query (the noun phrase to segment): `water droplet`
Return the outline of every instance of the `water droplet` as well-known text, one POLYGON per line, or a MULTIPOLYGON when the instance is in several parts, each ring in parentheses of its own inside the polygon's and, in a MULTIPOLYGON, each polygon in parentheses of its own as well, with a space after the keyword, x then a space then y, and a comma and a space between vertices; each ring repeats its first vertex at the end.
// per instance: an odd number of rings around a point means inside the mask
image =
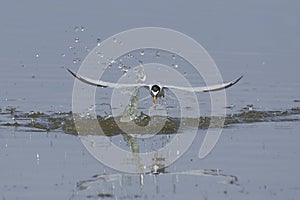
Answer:
POLYGON ((88 52, 90 52, 90 48, 86 47, 85 46, 85 51, 88 52))
POLYGON ((129 71, 130 67, 128 67, 124 65, 123 64, 123 69, 122 67, 123 73, 127 73, 129 71))
POLYGON ((113 38, 113 42, 116 43, 117 43, 117 39, 115 38, 113 38))
POLYGON ((179 67, 178 64, 172 64, 172 67, 177 68, 179 67))
POLYGON ((121 63, 119 63, 118 66, 119 69, 122 69, 124 65, 121 63))
POLYGON ((172 59, 176 59, 176 55, 174 54, 172 54, 172 59))
POLYGON ((128 53, 126 57, 129 58, 133 58, 133 55, 129 53, 129 55, 128 53))
POLYGON ((76 64, 81 61, 80 58, 74 58, 73 61, 74 64, 76 64))
POLYGON ((62 52, 61 57, 65 57, 67 55, 63 53, 62 52))
POLYGON ((79 31, 79 27, 77 26, 75 26, 74 29, 75 32, 78 32, 79 31))
POLYGON ((38 53, 34 56, 37 58, 39 58, 40 55, 38 53))
POLYGON ((113 58, 110 58, 106 60, 111 64, 115 64, 116 62, 113 58))
POLYGON ((97 55, 103 58, 104 56, 105 55, 101 52, 96 52, 97 55))
POLYGON ((78 43, 79 42, 79 38, 77 37, 74 39, 75 43, 78 43))
POLYGON ((155 56, 158 57, 160 57, 160 52, 158 51, 157 50, 155 56))
POLYGON ((84 33, 85 29, 82 25, 80 29, 82 33, 83 31, 84 33))
POLYGON ((71 50, 76 48, 72 46, 69 46, 69 50, 70 48, 71 50))
POLYGON ((101 42, 101 39, 99 38, 97 38, 97 46, 100 46, 101 42))
POLYGON ((145 53, 143 49, 141 52, 140 50, 140 54, 141 56, 145 55, 145 53))

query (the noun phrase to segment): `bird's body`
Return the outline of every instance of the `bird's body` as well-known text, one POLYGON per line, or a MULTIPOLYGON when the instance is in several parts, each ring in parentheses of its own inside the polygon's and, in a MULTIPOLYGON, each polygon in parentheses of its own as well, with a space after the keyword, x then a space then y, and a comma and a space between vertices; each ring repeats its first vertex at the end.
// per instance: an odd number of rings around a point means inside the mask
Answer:
POLYGON ((85 77, 82 76, 68 69, 69 72, 75 77, 79 80, 90 85, 106 88, 105 87, 117 88, 118 89, 136 87, 144 87, 148 89, 149 89, 150 93, 154 100, 154 104, 156 104, 156 101, 157 97, 164 97, 164 90, 167 89, 173 89, 182 90, 190 92, 205 92, 216 91, 228 88, 232 86, 238 82, 243 76, 241 76, 237 79, 233 81, 230 82, 217 85, 210 86, 204 87, 184 87, 167 85, 153 84, 135 83, 137 84, 120 84, 108 82, 106 82, 99 80, 95 80, 85 77))
POLYGON ((164 88, 162 88, 158 85, 154 84, 156 85, 152 85, 150 91, 150 93, 153 98, 154 102, 155 105, 156 103, 157 96, 158 97, 164 97, 164 88))

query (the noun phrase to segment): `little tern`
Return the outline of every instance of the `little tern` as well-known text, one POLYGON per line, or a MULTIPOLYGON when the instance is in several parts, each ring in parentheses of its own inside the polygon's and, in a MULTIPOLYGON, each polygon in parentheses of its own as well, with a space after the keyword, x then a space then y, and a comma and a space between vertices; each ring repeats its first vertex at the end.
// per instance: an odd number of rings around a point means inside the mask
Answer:
POLYGON ((243 76, 241 76, 235 80, 225 83, 211 86, 197 87, 185 87, 168 85, 152 84, 139 83, 127 84, 122 84, 107 82, 99 80, 94 80, 87 77, 82 76, 76 73, 69 69, 67 69, 74 77, 83 82, 94 86, 105 88, 107 87, 119 89, 125 88, 138 87, 144 87, 148 89, 149 89, 150 93, 153 98, 154 104, 156 104, 156 99, 159 97, 164 97, 164 90, 167 89, 174 89, 186 91, 191 92, 206 92, 222 90, 230 87, 237 83, 243 76))

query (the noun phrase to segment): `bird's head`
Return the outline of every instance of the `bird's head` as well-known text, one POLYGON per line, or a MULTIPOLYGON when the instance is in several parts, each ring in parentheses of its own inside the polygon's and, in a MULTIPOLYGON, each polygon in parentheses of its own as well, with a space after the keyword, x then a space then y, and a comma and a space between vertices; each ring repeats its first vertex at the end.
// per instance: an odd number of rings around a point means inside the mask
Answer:
POLYGON ((158 85, 153 85, 151 88, 151 96, 153 97, 154 103, 155 104, 156 104, 156 100, 159 93, 160 93, 161 89, 158 85))

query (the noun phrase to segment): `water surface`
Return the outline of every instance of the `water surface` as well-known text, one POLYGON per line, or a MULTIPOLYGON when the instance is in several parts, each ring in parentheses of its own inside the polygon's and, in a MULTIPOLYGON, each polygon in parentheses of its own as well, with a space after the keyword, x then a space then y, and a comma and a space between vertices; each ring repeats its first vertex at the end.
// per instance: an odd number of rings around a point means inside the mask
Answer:
MULTIPOLYGON (((229 1, 225 4, 216 1, 204 2, 198 1, 186 3, 181 1, 163 2, 154 1, 144 2, 122 2, 90 3, 75 1, 55 2, 51 1, 41 3, 32 1, 20 2, 11 1, 3 3, 0 9, 1 32, 0 67, 0 192, 2 199, 99 199, 196 199, 298 199, 300 195, 299 178, 296 173, 300 166, 299 159, 299 122, 300 92, 299 77, 300 27, 299 2, 267 1, 241 2, 229 1), (227 100, 225 127, 218 143, 210 155, 201 161, 197 155, 210 119, 209 94, 199 94, 201 116, 196 139, 190 149, 178 160, 170 166, 165 168, 157 175, 150 173, 141 175, 124 173, 108 168, 96 160, 86 151, 76 133, 72 119, 72 91, 74 79, 66 70, 67 66, 76 72, 87 53, 96 46, 99 41, 124 30, 144 26, 157 26, 175 29, 189 35, 204 46, 215 61, 225 81, 229 81, 243 74, 244 78, 235 86, 227 91, 227 100)), ((112 90, 99 88, 96 95, 98 120, 109 130, 108 136, 125 148, 129 148, 128 140, 114 124, 109 112, 109 96, 112 90)), ((169 108, 169 125, 158 134, 154 141, 157 146, 171 138, 178 123, 177 102, 172 99, 172 94, 159 102, 169 108)), ((203 84, 202 80, 194 78, 192 71, 187 71, 186 76, 195 84, 203 84)), ((142 103, 139 111, 144 111, 153 103, 150 97, 142 103)), ((117 80, 116 73, 107 73, 106 80, 117 80)), ((139 122, 147 123, 147 116, 138 114, 146 119, 139 122)), ((141 95, 146 97, 148 91, 141 91, 141 95)), ((159 62, 169 62, 169 59, 162 61, 162 53, 159 62)), ((184 73, 186 68, 178 67, 184 73)), ((119 71, 121 75, 126 68, 119 71)))

